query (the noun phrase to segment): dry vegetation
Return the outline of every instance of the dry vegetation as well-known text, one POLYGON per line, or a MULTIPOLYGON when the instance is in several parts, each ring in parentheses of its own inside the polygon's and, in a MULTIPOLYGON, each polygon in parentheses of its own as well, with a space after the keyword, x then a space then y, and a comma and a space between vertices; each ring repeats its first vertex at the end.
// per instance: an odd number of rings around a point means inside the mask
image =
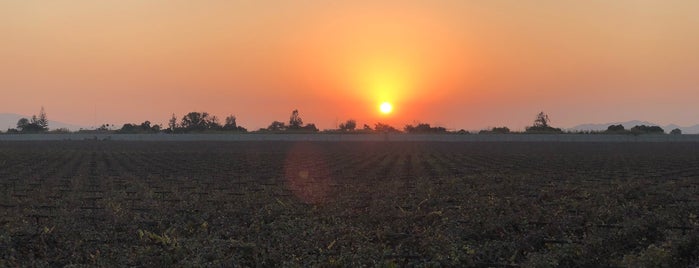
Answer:
POLYGON ((552 267, 557 266, 699 266, 699 144, 691 143, 430 143, 408 142, 383 143, 203 142, 142 142, 82 141, 78 142, 0 142, 0 266, 59 266, 78 264, 109 266, 436 266, 552 267))

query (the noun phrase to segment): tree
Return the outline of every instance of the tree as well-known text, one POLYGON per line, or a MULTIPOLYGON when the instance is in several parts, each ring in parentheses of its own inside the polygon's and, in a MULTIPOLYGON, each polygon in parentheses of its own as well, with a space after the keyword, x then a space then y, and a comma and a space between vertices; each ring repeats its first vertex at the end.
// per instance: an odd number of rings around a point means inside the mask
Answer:
POLYGON ((26 118, 22 118, 18 120, 17 125, 17 129, 20 131, 24 131, 29 127, 30 123, 30 121, 26 118))
POLYGON ((177 127, 177 119, 175 114, 173 113, 170 119, 169 118, 168 126, 171 132, 174 132, 177 127))
POLYGON ((298 109, 297 111, 296 109, 292 111, 289 122, 289 129, 298 129, 302 127, 303 123, 303 122, 299 114, 298 109))
POLYGON ((125 123, 118 131, 118 133, 135 133, 139 132, 139 129, 140 127, 134 124, 129 123, 125 123))
POLYGON ((506 134, 510 133, 510 129, 507 127, 494 127, 490 130, 482 130, 478 133, 481 134, 506 134))
POLYGON ((206 120, 206 123, 207 129, 222 129, 222 128, 221 124, 220 124, 217 116, 212 116, 210 119, 206 120))
POLYGON ((356 127, 356 121, 351 119, 350 119, 345 122, 346 123, 342 123, 339 125, 339 129, 342 131, 354 131, 356 127))
POLYGON ((237 127, 236 117, 232 115, 225 117, 225 123, 223 127, 224 129, 229 130, 233 130, 237 129, 238 125, 237 127))
POLYGON ((420 123, 415 126, 411 125, 406 125, 404 128, 405 132, 410 133, 445 133, 448 131, 443 127, 431 127, 430 124, 420 123))
POLYGON ((380 123, 376 123, 374 129, 377 132, 391 132, 395 133, 400 132, 400 131, 393 127, 387 124, 380 123))
POLYGON ((549 124, 550 120, 548 116, 548 115, 543 112, 540 112, 535 118, 533 126, 527 127, 526 130, 527 133, 559 133, 563 131, 559 128, 555 128, 550 126, 549 124))
POLYGON ((217 124, 216 122, 212 122, 213 120, 208 113, 204 112, 201 113, 197 112, 190 112, 182 118, 180 125, 184 129, 189 131, 194 130, 204 130, 209 128, 217 124))
POLYGON ((466 129, 461 129, 455 133, 460 134, 466 135, 467 134, 471 134, 470 132, 465 130, 466 129))
POLYGON ((665 133, 663 129, 661 127, 657 126, 656 126, 637 125, 630 129, 631 133, 636 134, 663 134, 665 133))
POLYGON ((682 133, 681 129, 677 128, 676 128, 672 130, 671 130, 670 134, 675 135, 681 135, 682 133))
POLYGON ((225 123, 222 128, 224 130, 230 131, 234 131, 247 132, 247 129, 241 126, 238 126, 236 121, 237 121, 236 117, 232 115, 225 117, 225 123))
POLYGON ((147 120, 140 124, 137 124, 127 123, 122 126, 121 129, 117 130, 118 133, 155 133, 160 132, 162 126, 158 125, 151 125, 151 122, 147 120))
POLYGON ((610 125, 605 132, 608 133, 623 133, 627 132, 623 125, 619 124, 617 125, 610 125))
POLYGON ((284 123, 282 122, 277 121, 273 121, 270 125, 271 126, 268 126, 267 130, 272 131, 281 131, 286 130, 286 127, 284 123))
POLYGON ((44 107, 42 105, 38 119, 37 118, 36 123, 41 129, 45 130, 48 130, 49 122, 46 115, 44 107))
POLYGON ((151 122, 149 121, 144 121, 140 126, 141 130, 145 131, 149 131, 151 128, 151 122))
POLYGON ((307 124, 303 127, 301 128, 304 130, 313 132, 317 132, 320 130, 314 125, 316 124, 310 123, 308 124, 307 124))
POLYGON ((549 127, 548 122, 549 124, 550 120, 547 114, 545 114, 542 110, 537 116, 534 122, 534 127, 544 128, 548 128, 549 127))

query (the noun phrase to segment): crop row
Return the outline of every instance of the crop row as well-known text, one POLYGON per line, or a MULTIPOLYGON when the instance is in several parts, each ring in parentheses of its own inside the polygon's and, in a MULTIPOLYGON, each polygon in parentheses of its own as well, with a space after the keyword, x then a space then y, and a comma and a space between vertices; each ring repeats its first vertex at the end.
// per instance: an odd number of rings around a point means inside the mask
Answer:
POLYGON ((454 143, 312 143, 266 142, 236 143, 192 142, 188 143, 86 141, 78 142, 0 143, 0 266, 67 265, 77 263, 111 266, 214 265, 270 266, 303 265, 345 266, 372 265, 551 266, 625 266, 659 261, 682 266, 699 262, 699 146, 690 144, 454 143))

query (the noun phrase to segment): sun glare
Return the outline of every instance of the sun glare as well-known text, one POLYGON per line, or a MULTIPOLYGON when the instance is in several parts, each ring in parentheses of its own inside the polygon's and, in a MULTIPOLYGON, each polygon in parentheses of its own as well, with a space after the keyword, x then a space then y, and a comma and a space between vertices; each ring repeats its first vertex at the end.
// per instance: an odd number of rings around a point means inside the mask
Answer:
POLYGON ((381 113, 386 114, 388 114, 392 112, 393 108, 392 104, 388 102, 384 102, 380 105, 379 109, 380 108, 381 113))

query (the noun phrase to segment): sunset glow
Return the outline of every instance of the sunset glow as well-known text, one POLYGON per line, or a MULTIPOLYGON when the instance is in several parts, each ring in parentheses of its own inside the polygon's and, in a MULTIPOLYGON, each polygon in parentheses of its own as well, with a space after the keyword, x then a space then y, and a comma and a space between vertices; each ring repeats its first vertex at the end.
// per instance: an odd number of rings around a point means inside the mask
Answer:
POLYGON ((699 1, 546 1, 535 4, 522 1, 309 1, 302 4, 292 1, 93 1, 81 0, 68 2, 28 1, 0 1, 0 92, 0 113, 14 113, 29 116, 44 106, 51 119, 88 127, 110 124, 136 123, 146 121, 165 125, 173 113, 179 118, 191 111, 205 111, 216 116, 236 115, 238 123, 252 129, 265 128, 273 121, 283 121, 293 109, 299 109, 305 122, 314 123, 321 129, 333 128, 339 120, 355 119, 360 125, 384 122, 400 128, 414 121, 431 122, 453 129, 476 130, 499 124, 522 130, 539 110, 551 114, 553 125, 565 127, 583 123, 624 121, 636 119, 665 124, 689 125, 699 123, 698 89, 699 48, 699 1), (375 108, 386 99, 401 110, 387 118, 375 108))

